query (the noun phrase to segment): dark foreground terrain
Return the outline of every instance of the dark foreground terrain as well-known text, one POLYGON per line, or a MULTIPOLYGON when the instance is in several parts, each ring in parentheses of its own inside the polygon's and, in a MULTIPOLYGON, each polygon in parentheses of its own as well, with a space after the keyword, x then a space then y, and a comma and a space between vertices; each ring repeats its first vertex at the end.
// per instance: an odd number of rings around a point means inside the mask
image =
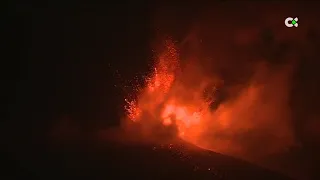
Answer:
POLYGON ((124 178, 129 179, 195 179, 199 180, 204 179, 267 179, 265 180, 290 179, 283 176, 247 163, 219 154, 201 149, 179 140, 156 144, 129 143, 125 143, 117 141, 99 140, 94 141, 83 140, 82 142, 57 145, 50 147, 36 149, 28 147, 19 150, 7 158, 8 162, 6 166, 7 170, 5 174, 6 179, 23 179, 27 178, 34 179, 120 179, 124 178))

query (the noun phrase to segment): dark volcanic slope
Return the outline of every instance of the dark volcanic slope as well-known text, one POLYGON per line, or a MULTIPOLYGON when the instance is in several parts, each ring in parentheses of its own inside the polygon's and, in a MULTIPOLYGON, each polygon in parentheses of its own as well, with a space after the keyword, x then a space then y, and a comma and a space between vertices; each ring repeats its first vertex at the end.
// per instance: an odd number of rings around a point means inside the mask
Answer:
POLYGON ((274 180, 279 179, 289 179, 275 173, 267 171, 244 162, 222 155, 204 150, 179 140, 159 145, 128 143, 93 142, 87 143, 79 143, 82 145, 65 145, 54 150, 50 147, 50 151, 41 151, 25 152, 19 156, 19 166, 16 172, 10 175, 10 177, 26 177, 34 179, 115 179, 123 178, 129 179, 198 179, 254 179, 252 180, 270 179, 274 180))
MULTIPOLYGON (((242 161, 216 153, 198 148, 185 142, 180 140, 176 140, 171 142, 153 146, 147 145, 134 146, 134 145, 126 147, 127 151, 121 151, 122 155, 120 162, 126 162, 131 169, 128 170, 130 173, 138 176, 143 175, 144 178, 148 179, 152 179, 156 178, 161 179, 168 179, 172 178, 181 179, 290 179, 273 172, 263 169, 242 161)), ((118 165, 113 168, 122 168, 125 167, 116 162, 113 163, 118 165)))

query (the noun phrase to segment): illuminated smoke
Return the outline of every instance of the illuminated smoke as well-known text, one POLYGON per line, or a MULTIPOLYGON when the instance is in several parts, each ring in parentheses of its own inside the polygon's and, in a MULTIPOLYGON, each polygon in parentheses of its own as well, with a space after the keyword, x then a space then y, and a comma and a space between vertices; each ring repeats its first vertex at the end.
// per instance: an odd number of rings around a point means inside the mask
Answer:
POLYGON ((136 133, 144 134, 144 138, 154 137, 160 139, 166 134, 170 137, 177 136, 200 147, 231 155, 240 157, 246 159, 252 159, 269 154, 276 153, 280 151, 284 151, 294 143, 290 123, 290 114, 288 106, 288 88, 290 84, 290 75, 292 70, 292 66, 286 65, 276 70, 271 70, 270 65, 264 62, 259 62, 252 66, 253 75, 244 83, 240 85, 227 86, 220 82, 225 82, 219 76, 212 74, 205 74, 200 65, 201 59, 194 57, 187 59, 183 59, 184 64, 182 66, 177 46, 171 40, 165 42, 165 50, 159 53, 155 62, 154 69, 150 75, 145 80, 145 87, 138 92, 137 98, 131 101, 127 101, 126 107, 128 120, 136 122, 139 129, 136 133), (229 94, 227 99, 221 101, 219 91, 225 91, 229 94))

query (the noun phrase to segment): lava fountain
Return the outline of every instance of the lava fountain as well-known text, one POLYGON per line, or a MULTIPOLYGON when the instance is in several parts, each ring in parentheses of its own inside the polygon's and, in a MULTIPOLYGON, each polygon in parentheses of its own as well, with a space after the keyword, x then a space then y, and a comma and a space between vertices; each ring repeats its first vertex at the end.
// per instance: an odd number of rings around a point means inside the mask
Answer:
POLYGON ((145 79, 146 86, 138 92, 138 98, 131 100, 125 99, 127 103, 125 107, 127 111, 129 120, 138 123, 142 127, 141 132, 148 136, 157 134, 158 133, 165 135, 172 133, 182 138, 191 142, 195 142, 199 137, 205 128, 205 121, 208 114, 210 105, 213 101, 213 96, 204 97, 204 91, 206 91, 210 84, 213 91, 214 89, 212 82, 203 79, 197 86, 187 86, 186 79, 182 76, 185 72, 181 69, 179 55, 178 51, 173 41, 169 40, 165 42, 166 50, 158 56, 154 69, 150 76, 145 79))
POLYGON ((143 138, 165 139, 179 136, 178 137, 199 147, 242 158, 247 160, 259 156, 284 150, 294 142, 289 121, 290 120, 287 104, 288 95, 287 90, 291 70, 291 66, 286 66, 278 70, 270 71, 267 63, 257 63, 252 78, 243 84, 230 87, 225 87, 224 82, 221 78, 206 75, 201 69, 201 66, 196 64, 197 60, 191 60, 183 59, 176 44, 170 40, 166 40, 164 49, 156 58, 152 73, 145 78, 145 85, 137 91, 136 99, 125 99, 127 116, 125 123, 125 127, 143 138), (226 91, 229 95, 227 100, 221 100, 220 96, 222 91, 226 91), (264 146, 261 146, 261 142, 264 142, 264 146))

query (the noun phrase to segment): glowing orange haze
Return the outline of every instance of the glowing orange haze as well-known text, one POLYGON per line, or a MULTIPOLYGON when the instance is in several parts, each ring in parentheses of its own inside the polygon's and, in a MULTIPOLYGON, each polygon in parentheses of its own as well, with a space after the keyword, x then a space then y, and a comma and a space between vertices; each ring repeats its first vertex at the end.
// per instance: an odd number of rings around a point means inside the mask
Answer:
POLYGON ((272 153, 276 153, 281 151, 293 144, 293 136, 291 131, 289 111, 287 104, 290 73, 290 67, 285 67, 280 70, 271 72, 266 64, 260 63, 255 66, 255 75, 241 88, 237 87, 229 88, 228 91, 232 95, 226 100, 221 103, 217 102, 217 91, 221 86, 221 79, 214 77, 207 77, 201 71, 201 67, 193 63, 188 63, 182 68, 180 62, 179 52, 175 45, 172 41, 165 41, 166 50, 157 57, 153 72, 145 81, 145 87, 138 92, 137 99, 131 100, 126 99, 127 104, 126 107, 128 118, 140 126, 139 132, 147 136, 156 135, 160 130, 173 131, 181 138, 200 147, 213 150, 218 152, 248 159, 272 153), (211 105, 217 103, 217 108, 212 109, 211 105))

